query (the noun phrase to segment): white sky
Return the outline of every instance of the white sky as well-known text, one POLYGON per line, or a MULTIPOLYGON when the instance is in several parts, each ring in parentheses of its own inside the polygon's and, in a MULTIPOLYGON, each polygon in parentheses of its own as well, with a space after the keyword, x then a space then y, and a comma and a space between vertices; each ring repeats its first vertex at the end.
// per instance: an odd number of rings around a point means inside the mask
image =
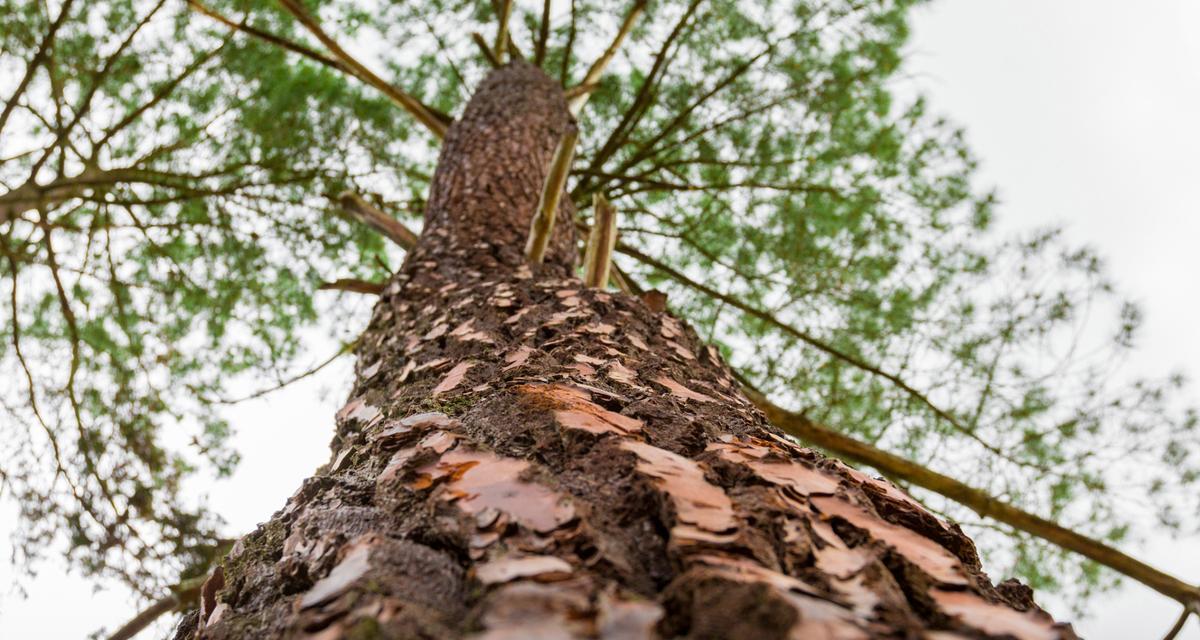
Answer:
MULTIPOLYGON (((966 127, 973 147, 983 160, 982 182, 1000 187, 1002 228, 1014 230, 1053 223, 1067 223, 1071 239, 1098 247, 1123 290, 1135 293, 1147 314, 1140 354, 1131 364, 1141 373, 1160 373, 1183 368, 1200 377, 1200 337, 1194 329, 1200 313, 1200 214, 1200 33, 1200 0, 941 0, 918 12, 909 68, 917 85, 932 96, 932 106, 966 127)), ((212 488, 212 502, 236 530, 246 531, 267 518, 326 457, 333 413, 344 396, 343 382, 352 374, 347 360, 290 389, 229 411, 244 461, 235 477, 212 488)), ((37 580, 25 581, 28 600, 0 590, 0 637, 81 638, 103 625, 112 628, 133 614, 133 599, 119 588, 99 591, 81 577, 64 574, 60 564, 45 563, 37 580)), ((1140 586, 1128 585, 1096 602, 1092 618, 1076 621, 1076 629, 1086 638, 1119 640, 1162 637, 1177 615, 1179 605, 1140 586)), ((1192 583, 1200 582, 1200 540, 1155 540, 1131 553, 1192 583)), ((11 504, 0 505, 0 537, 5 537, 14 513, 11 504)), ((1200 640, 1200 623, 1192 618, 1180 639, 1200 640)), ((0 559, 0 586, 13 583, 13 569, 0 559)), ((1060 618, 1070 618, 1051 598, 1042 600, 1060 618)), ((1200 386, 1192 384, 1192 397, 1200 399, 1200 386)))

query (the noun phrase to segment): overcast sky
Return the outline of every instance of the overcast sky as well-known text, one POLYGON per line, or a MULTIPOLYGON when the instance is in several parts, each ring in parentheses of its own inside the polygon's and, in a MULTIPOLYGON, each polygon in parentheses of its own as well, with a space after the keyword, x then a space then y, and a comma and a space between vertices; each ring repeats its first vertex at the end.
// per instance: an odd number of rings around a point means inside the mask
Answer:
MULTIPOLYGON (((1140 355, 1130 363, 1140 373, 1161 373, 1181 368, 1200 375, 1200 193, 1200 0, 941 0, 918 12, 909 65, 912 82, 932 96, 932 106, 965 126, 982 163, 982 182, 1000 187, 1000 223, 1007 231, 1064 222, 1072 239, 1097 246, 1124 291, 1133 293, 1147 312, 1140 355)), ((213 488, 212 503, 239 531, 248 531, 271 514, 327 456, 333 413, 343 399, 343 383, 352 373, 346 360, 294 388, 229 412, 244 461, 234 478, 213 488)), ((80 638, 104 624, 111 628, 132 614, 132 598, 117 588, 96 593, 85 579, 64 574, 59 563, 45 563, 38 579, 26 582, 28 600, 0 590, 0 638, 80 638)), ((1075 623, 1086 638, 1119 640, 1162 637, 1180 611, 1174 602, 1132 584, 1097 601, 1093 616, 1075 623)), ((1192 583, 1200 582, 1200 539, 1177 541, 1158 539, 1129 552, 1192 583)), ((14 513, 10 503, 0 505, 0 536, 5 536, 14 513)), ((1180 639, 1200 640, 1200 622, 1192 619, 1180 639)), ((0 586, 13 582, 13 570, 0 560, 0 586)), ((1051 598, 1040 599, 1062 620, 1070 617, 1051 598)), ((1200 401, 1200 387, 1193 384, 1189 393, 1200 401)))

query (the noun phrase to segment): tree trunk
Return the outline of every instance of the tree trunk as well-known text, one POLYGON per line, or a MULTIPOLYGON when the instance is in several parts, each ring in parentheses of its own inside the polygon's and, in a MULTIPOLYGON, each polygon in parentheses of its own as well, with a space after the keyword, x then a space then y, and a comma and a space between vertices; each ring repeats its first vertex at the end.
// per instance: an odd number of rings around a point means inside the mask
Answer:
POLYGON ((517 62, 491 73, 446 137, 419 245, 384 291, 360 345, 357 381, 348 404, 339 412, 331 462, 305 484, 271 520, 239 542, 204 588, 201 607, 180 625, 179 638, 454 638, 661 638, 1074 637, 1069 625, 1057 624, 1034 604, 1029 590, 1013 581, 994 586, 982 571, 973 545, 957 526, 941 521, 893 486, 788 441, 744 398, 717 353, 680 321, 629 296, 584 288, 572 271, 577 251, 570 203, 564 199, 545 265, 532 270, 521 251, 554 145, 572 123, 560 87, 532 66, 517 62))

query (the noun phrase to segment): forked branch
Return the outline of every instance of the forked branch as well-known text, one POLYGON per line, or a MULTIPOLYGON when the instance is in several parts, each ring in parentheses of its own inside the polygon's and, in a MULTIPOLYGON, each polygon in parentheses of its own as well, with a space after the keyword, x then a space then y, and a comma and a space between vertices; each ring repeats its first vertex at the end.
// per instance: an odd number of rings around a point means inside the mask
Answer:
POLYGON ((593 194, 593 222, 585 251, 585 283, 587 287, 602 288, 608 283, 612 253, 615 246, 617 234, 617 211, 602 194, 593 194))
POLYGON ((432 113, 419 101, 407 93, 384 80, 348 53, 329 35, 325 32, 317 21, 312 17, 298 0, 279 0, 280 4, 333 54, 335 58, 352 70, 355 76, 379 90, 405 110, 439 139, 443 138, 447 127, 441 120, 432 113))
POLYGON ((533 217, 525 252, 528 260, 535 264, 542 264, 557 216, 558 207, 570 169, 578 136, 578 128, 572 124, 560 140, 555 152, 543 186, 537 209, 533 217))
MULTIPOLYGON (((637 0, 626 16, 612 42, 599 58, 591 65, 579 85, 584 86, 596 84, 607 66, 611 61, 625 39, 631 31, 637 20, 644 11, 646 6, 646 0, 637 0)), ((590 96, 590 91, 586 91, 570 98, 569 109, 573 115, 578 115, 590 96)))

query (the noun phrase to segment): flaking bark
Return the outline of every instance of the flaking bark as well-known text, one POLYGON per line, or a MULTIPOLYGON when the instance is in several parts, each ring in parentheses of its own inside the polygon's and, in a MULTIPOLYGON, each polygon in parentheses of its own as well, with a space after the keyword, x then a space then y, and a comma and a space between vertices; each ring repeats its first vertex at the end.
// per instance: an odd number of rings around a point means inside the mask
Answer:
POLYGON ((514 63, 492 73, 446 137, 421 241, 383 293, 360 343, 356 385, 337 419, 332 459, 265 524, 236 544, 200 614, 187 618, 177 637, 232 638, 451 637, 528 638, 1075 637, 1035 606, 1028 589, 1009 581, 995 586, 981 570, 974 546, 956 526, 938 519, 896 488, 790 442, 744 397, 717 353, 681 322, 627 295, 586 288, 572 275, 576 248, 569 199, 563 200, 544 266, 527 266, 521 250, 551 153, 570 120, 560 87, 529 65, 514 63))

